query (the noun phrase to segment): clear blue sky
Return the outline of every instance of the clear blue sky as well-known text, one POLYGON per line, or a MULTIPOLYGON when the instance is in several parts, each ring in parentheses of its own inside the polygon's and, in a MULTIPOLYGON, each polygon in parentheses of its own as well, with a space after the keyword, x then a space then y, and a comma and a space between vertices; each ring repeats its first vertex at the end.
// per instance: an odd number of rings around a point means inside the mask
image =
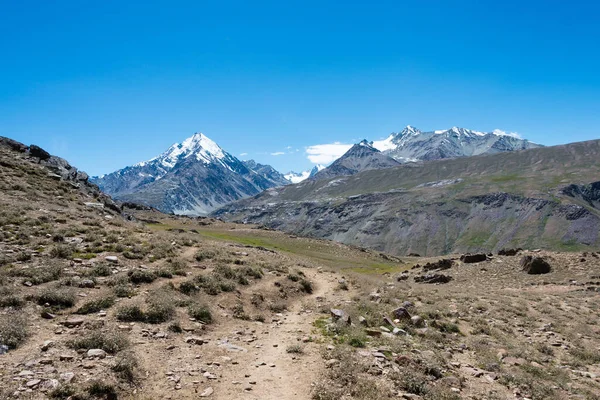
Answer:
POLYGON ((487 132, 496 128, 516 132, 529 139, 547 145, 600 138, 600 1, 412 1, 154 1, 58 1, 0 0, 0 135, 40 145, 92 174, 105 173, 154 156, 199 130, 233 154, 271 164, 283 171, 310 167, 304 149, 309 145, 382 138, 408 124, 427 130, 460 126, 487 132), (298 152, 281 156, 270 155, 289 148, 298 152))

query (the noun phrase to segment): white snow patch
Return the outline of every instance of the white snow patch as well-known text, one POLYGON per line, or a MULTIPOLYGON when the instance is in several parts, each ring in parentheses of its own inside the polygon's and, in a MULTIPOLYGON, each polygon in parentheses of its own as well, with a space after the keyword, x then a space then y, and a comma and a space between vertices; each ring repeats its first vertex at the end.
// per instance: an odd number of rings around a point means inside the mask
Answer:
POLYGON ((300 173, 291 172, 285 175, 284 174, 285 180, 286 179, 292 183, 298 183, 303 181, 307 179, 310 175, 310 170, 306 171, 304 171, 300 173))
POLYGON ((373 142, 373 147, 380 151, 392 150, 396 148, 397 146, 394 142, 393 144, 394 135, 392 134, 387 138, 382 140, 376 141, 373 142))
POLYGON ((523 139, 522 138, 517 132, 512 132, 508 133, 499 129, 494 129, 492 132, 492 134, 499 136, 507 136, 519 139, 523 139))

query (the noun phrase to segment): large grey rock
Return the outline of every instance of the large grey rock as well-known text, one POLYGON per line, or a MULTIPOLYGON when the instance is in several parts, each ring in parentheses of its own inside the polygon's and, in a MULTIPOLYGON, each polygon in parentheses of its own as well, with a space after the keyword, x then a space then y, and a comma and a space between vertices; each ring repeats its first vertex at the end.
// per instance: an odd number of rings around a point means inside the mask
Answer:
POLYGON ((521 258, 521 265, 524 271, 525 271, 529 274, 545 274, 551 272, 551 266, 547 261, 540 257, 534 257, 529 255, 521 258))

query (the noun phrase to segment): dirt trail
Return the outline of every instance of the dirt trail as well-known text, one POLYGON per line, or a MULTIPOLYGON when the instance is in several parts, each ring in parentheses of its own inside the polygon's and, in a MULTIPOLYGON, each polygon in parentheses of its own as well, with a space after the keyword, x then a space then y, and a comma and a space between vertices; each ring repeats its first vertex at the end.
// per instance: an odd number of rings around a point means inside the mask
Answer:
MULTIPOLYGON (((141 399, 160 393, 162 398, 173 399, 197 399, 208 388, 213 389, 210 399, 310 399, 312 384, 318 377, 324 366, 320 353, 322 345, 311 341, 304 343, 302 338, 315 338, 313 324, 317 316, 317 298, 325 298, 327 302, 350 299, 350 292, 335 291, 339 275, 330 273, 320 273, 313 269, 305 269, 305 274, 314 284, 314 292, 309 295, 294 298, 288 305, 288 310, 280 314, 269 315, 264 323, 235 319, 230 316, 218 318, 218 323, 198 335, 207 340, 207 344, 199 346, 184 343, 184 337, 178 338, 176 347, 166 351, 149 345, 142 361, 149 373, 145 387, 140 390, 141 399), (303 354, 287 353, 287 347, 299 343, 303 348, 303 354)), ((274 282, 270 279, 266 279, 248 289, 252 292, 267 290, 274 282)))

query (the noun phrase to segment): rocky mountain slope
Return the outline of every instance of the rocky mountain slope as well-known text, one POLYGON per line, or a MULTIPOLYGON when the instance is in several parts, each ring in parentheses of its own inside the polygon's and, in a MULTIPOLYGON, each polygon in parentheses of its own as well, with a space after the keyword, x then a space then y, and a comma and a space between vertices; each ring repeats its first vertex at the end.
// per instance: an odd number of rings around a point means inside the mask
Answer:
POLYGON ((424 132, 410 125, 398 133, 393 133, 385 140, 373 142, 374 147, 400 162, 412 162, 420 160, 432 160, 489 154, 543 147, 539 145, 520 138, 515 135, 496 130, 488 133, 455 127, 447 130, 440 130, 424 132))
POLYGON ((379 169, 388 168, 400 165, 398 161, 382 153, 365 140, 353 146, 343 155, 326 168, 313 175, 311 179, 317 180, 331 178, 339 176, 344 176, 353 175, 359 172, 374 169, 379 169))
POLYGON ((333 239, 345 243, 363 246, 398 255, 413 253, 433 255, 464 251, 489 251, 511 246, 529 248, 576 249, 600 245, 600 211, 597 207, 598 197, 596 181, 600 175, 600 140, 582 143, 481 156, 405 164, 398 167, 366 171, 350 176, 307 181, 294 185, 271 189, 255 197, 231 204, 216 211, 214 215, 232 221, 255 223, 297 234, 333 239))
POLYGON ((271 167, 251 161, 243 162, 220 148, 217 144, 201 133, 198 133, 180 143, 176 143, 158 157, 134 165, 103 176, 92 179, 104 192, 119 200, 143 204, 154 207, 164 212, 188 215, 204 215, 223 204, 259 193, 268 188, 288 183, 286 179, 271 167))

